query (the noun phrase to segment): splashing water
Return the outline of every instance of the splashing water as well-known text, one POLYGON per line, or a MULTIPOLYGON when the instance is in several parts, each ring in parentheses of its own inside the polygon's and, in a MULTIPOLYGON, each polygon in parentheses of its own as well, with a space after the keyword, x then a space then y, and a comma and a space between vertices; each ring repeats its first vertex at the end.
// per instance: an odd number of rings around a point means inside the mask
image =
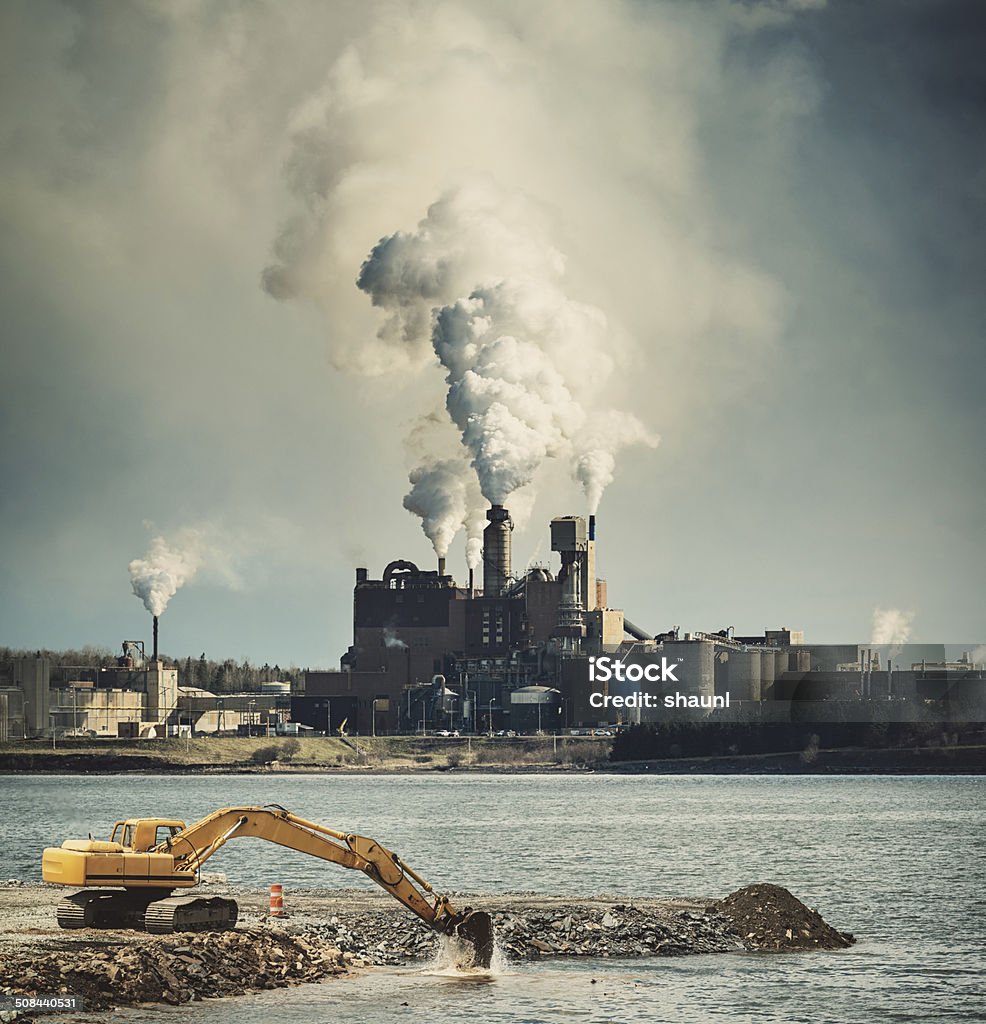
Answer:
POLYGON ((473 966, 474 948, 471 943, 454 936, 440 935, 438 944, 433 960, 418 973, 425 975, 489 982, 507 973, 507 960, 494 934, 494 953, 489 967, 473 966))

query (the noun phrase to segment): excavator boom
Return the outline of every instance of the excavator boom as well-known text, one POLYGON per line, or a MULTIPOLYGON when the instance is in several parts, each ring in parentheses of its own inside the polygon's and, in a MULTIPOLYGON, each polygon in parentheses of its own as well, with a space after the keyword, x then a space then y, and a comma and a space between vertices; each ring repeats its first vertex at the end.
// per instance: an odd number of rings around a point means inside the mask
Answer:
MULTIPOLYGON (((488 967, 493 953, 492 921, 487 913, 467 908, 459 912, 446 896, 435 894, 432 886, 391 851, 369 837, 338 831, 299 817, 276 805, 261 807, 237 807, 220 809, 187 827, 170 820, 156 819, 117 823, 123 839, 131 836, 131 844, 71 840, 43 852, 43 876, 46 881, 84 887, 109 884, 126 888, 128 897, 118 893, 79 893, 65 901, 58 918, 68 928, 100 923, 97 919, 116 921, 125 908, 128 919, 142 914, 149 931, 169 931, 181 927, 182 914, 197 927, 221 927, 226 901, 167 898, 173 888, 190 888, 198 883, 200 868, 232 838, 255 837, 362 872, 437 931, 465 939, 474 947, 474 964, 488 967)), ((235 924, 235 903, 231 915, 235 924)))

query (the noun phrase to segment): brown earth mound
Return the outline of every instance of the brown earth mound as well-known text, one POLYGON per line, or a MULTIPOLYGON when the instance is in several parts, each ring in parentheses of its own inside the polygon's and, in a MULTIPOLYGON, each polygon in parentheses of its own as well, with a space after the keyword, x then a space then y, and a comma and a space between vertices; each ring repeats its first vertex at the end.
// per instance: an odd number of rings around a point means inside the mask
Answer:
POLYGON ((839 931, 827 924, 816 911, 804 905, 785 888, 771 884, 757 884, 742 888, 709 906, 729 921, 731 929, 749 949, 768 951, 790 951, 814 949, 838 949, 850 947, 856 941, 851 933, 839 931))

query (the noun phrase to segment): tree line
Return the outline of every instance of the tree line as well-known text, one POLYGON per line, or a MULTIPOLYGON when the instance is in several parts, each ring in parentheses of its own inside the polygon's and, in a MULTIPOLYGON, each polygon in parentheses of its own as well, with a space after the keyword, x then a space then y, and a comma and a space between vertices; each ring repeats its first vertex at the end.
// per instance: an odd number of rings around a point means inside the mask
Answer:
MULTIPOLYGON (((263 683, 278 681, 293 681, 299 679, 305 669, 295 665, 282 666, 274 664, 253 665, 248 658, 238 662, 231 658, 220 660, 208 658, 204 651, 197 659, 190 656, 176 658, 160 654, 165 667, 178 669, 180 685, 192 686, 218 693, 246 692, 259 690, 263 683)), ((99 670, 117 667, 118 655, 106 648, 87 645, 81 648, 56 651, 46 649, 38 650, 25 650, 0 646, 0 670, 5 677, 10 675, 10 662, 19 658, 43 656, 50 660, 52 682, 94 678, 99 670)))

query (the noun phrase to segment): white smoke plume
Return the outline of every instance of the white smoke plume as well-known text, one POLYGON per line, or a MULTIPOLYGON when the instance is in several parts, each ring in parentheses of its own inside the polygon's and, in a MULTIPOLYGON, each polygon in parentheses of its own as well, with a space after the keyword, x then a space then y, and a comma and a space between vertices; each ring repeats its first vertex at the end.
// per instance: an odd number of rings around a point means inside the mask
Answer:
POLYGON ((658 437, 647 430, 637 418, 624 412, 611 411, 592 417, 584 432, 576 441, 577 454, 574 469, 574 476, 582 485, 586 495, 590 514, 596 514, 604 490, 614 479, 617 454, 622 448, 639 443, 655 448, 659 442, 658 437))
POLYGON ((594 402, 614 365, 606 347, 606 317, 596 308, 569 300, 559 285, 565 267, 562 255, 530 226, 537 218, 515 223, 517 211, 526 209, 524 199, 500 193, 489 182, 450 191, 430 208, 414 233, 399 232, 380 241, 362 266, 357 285, 391 315, 379 334, 381 339, 400 338, 404 344, 418 345, 426 321, 435 354, 446 371, 448 412, 470 454, 483 496, 492 504, 504 504, 516 490, 532 484, 544 459, 566 455, 576 459, 576 473, 596 506, 603 489, 612 480, 617 449, 650 438, 645 428, 627 413, 600 418, 589 449, 576 446, 588 418, 587 404, 594 402), (497 270, 491 280, 469 281, 488 267, 497 270), (471 283, 468 294, 449 297, 455 285, 471 283), (498 242, 492 260, 489 239, 498 242))
POLYGON ((466 560, 468 568, 475 570, 481 567, 482 561, 483 539, 483 531, 486 525, 485 508, 481 505, 474 505, 468 512, 465 520, 466 538, 466 560))
MULTIPOLYGON (((737 29, 732 13, 681 15, 674 4, 645 17, 633 5, 466 5, 387 5, 333 62, 323 82, 295 111, 286 175, 295 210, 279 231, 262 284, 273 297, 311 303, 325 314, 335 366, 365 375, 424 371, 438 358, 449 387, 446 404, 489 502, 503 502, 534 484, 546 459, 563 460, 582 484, 591 510, 614 477, 620 450, 628 444, 654 444, 651 432, 625 414, 618 430, 598 430, 592 425, 607 408, 643 408, 649 391, 644 374, 613 374, 614 368, 646 367, 644 342, 685 365, 694 358, 697 378, 713 356, 734 370, 715 379, 732 381, 780 336, 785 293, 731 242, 731 216, 709 199, 700 129, 706 116, 723 117, 698 83, 719 80, 721 58, 737 29), (348 281, 362 259, 357 284, 384 318, 374 323, 348 281)), ((425 478, 447 452, 419 452, 409 501, 435 545, 444 546, 459 509, 459 494, 442 499, 425 478)), ((781 141, 812 101, 800 65, 771 64, 770 134, 781 141)), ((685 390, 676 388, 662 403, 663 418, 692 414, 685 390)), ((476 560, 481 526, 468 512, 467 547, 470 566, 476 560)))
POLYGON ((133 593, 142 600, 151 615, 160 616, 179 589, 202 572, 230 589, 240 589, 242 582, 236 568, 237 561, 256 541, 242 531, 230 531, 211 521, 197 526, 180 529, 168 537, 159 534, 153 538, 144 557, 132 560, 128 565, 133 593))
POLYGON ((877 646, 891 646, 896 653, 910 638, 915 612, 907 612, 897 609, 884 609, 878 607, 874 609, 870 644, 877 646))
POLYGON ((142 600, 147 610, 154 616, 162 615, 170 600, 181 587, 195 576, 202 564, 203 556, 203 539, 197 531, 187 530, 174 542, 170 542, 160 535, 153 539, 144 558, 132 560, 128 565, 133 593, 142 600))
POLYGON ((440 409, 418 418, 405 439, 405 447, 409 460, 417 464, 408 476, 413 488, 404 498, 404 507, 422 519, 423 529, 439 557, 445 557, 452 539, 461 527, 466 526, 466 562, 474 569, 481 563, 482 534, 485 523, 485 507, 476 476, 446 412, 440 409))
POLYGON ((475 491, 475 484, 470 478, 469 466, 461 459, 446 459, 417 467, 410 474, 411 491, 403 498, 403 504, 406 509, 421 518, 423 531, 432 543, 436 555, 444 558, 455 535, 465 522, 471 490, 475 491))
POLYGON ((399 638, 393 630, 388 627, 384 631, 383 638, 385 647, 392 649, 407 649, 407 644, 399 638))

